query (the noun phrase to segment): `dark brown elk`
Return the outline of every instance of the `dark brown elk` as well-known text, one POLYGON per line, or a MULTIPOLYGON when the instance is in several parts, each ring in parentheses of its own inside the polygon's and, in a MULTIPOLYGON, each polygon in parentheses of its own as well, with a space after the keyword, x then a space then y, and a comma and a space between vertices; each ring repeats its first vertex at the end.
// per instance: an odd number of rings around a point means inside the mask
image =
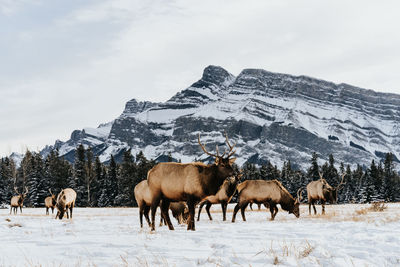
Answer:
MULTIPOLYGON (((139 207, 139 212, 140 226, 143 227, 143 214, 150 227, 151 225, 149 218, 149 214, 151 203, 151 193, 148 186, 147 180, 144 180, 135 186, 134 191, 136 201, 139 207)), ((179 224, 183 223, 187 219, 188 213, 188 208, 184 202, 171 202, 169 208, 173 215, 177 220, 179 224)), ((162 224, 163 218, 161 216, 160 223, 160 227, 162 224)))
POLYGON ((58 210, 55 218, 59 217, 60 221, 64 216, 64 212, 65 214, 66 212, 68 220, 70 217, 72 220, 72 214, 76 199, 76 193, 73 189, 69 188, 65 188, 67 189, 63 189, 59 194, 58 193, 56 206, 58 210), (68 210, 70 211, 69 213, 68 215, 68 210))
POLYGON ((51 195, 51 196, 46 197, 45 199, 46 215, 49 215, 49 211, 50 207, 52 211, 52 214, 54 214, 54 209, 56 205, 56 203, 57 203, 55 194, 52 193, 50 188, 49 191, 51 195))
POLYGON ((337 187, 333 187, 329 185, 327 181, 323 178, 321 173, 319 173, 320 179, 315 181, 310 182, 307 186, 307 192, 309 207, 309 215, 311 215, 311 204, 314 210, 314 214, 318 213, 317 212, 315 207, 315 203, 319 200, 321 201, 322 209, 322 214, 325 214, 325 202, 329 202, 333 204, 337 203, 337 192, 341 189, 344 182, 344 178, 346 174, 343 174, 341 181, 337 187))
MULTIPOLYGON (((179 202, 171 202, 169 208, 169 210, 171 210, 173 216, 178 222, 178 224, 181 224, 186 223, 189 215, 189 211, 187 206, 185 202, 181 201, 179 202)), ((160 222, 160 226, 164 225, 163 224, 163 220, 165 224, 165 220, 161 217, 160 222)))
POLYGON ((277 204, 281 204, 280 205, 282 209, 294 214, 298 218, 300 215, 299 207, 301 199, 301 189, 298 190, 296 199, 294 199, 290 193, 283 186, 279 181, 275 180, 248 180, 238 185, 239 203, 235 206, 233 214, 232 222, 235 222, 236 214, 240 208, 243 221, 246 221, 245 214, 245 209, 249 203, 261 203, 269 206, 271 214, 271 220, 275 220, 274 219, 278 211, 277 204))
POLYGON ((28 188, 26 186, 25 188, 25 192, 20 194, 15 186, 14 189, 17 194, 17 196, 13 196, 11 199, 11 202, 10 215, 13 209, 14 210, 14 214, 17 214, 18 206, 20 209, 21 214, 22 212, 22 208, 24 199, 25 199, 28 192, 28 188))
POLYGON ((226 214, 227 206, 230 201, 235 193, 238 182, 238 179, 235 177, 230 177, 224 181, 222 185, 218 191, 215 195, 209 196, 202 200, 199 204, 199 208, 197 221, 199 221, 201 212, 203 206, 206 205, 206 209, 209 219, 212 220, 211 214, 210 213, 210 209, 213 204, 217 204, 220 203, 222 208, 223 216, 223 221, 226 221, 226 214))
POLYGON ((149 218, 149 213, 152 199, 151 197, 151 193, 148 186, 147 180, 143 180, 135 186, 134 191, 135 198, 139 208, 139 214, 140 224, 142 228, 143 226, 143 216, 144 214, 146 220, 150 227, 151 225, 149 218))
POLYGON ((165 219, 170 230, 174 229, 171 223, 168 213, 168 209, 170 202, 186 201, 189 209, 188 230, 195 230, 195 223, 194 219, 195 213, 195 205, 201 200, 210 195, 215 195, 226 178, 235 174, 232 165, 236 158, 230 158, 235 152, 233 149, 235 145, 231 145, 226 134, 225 135, 227 144, 230 150, 225 158, 226 151, 221 157, 219 154, 217 145, 217 153, 213 154, 207 151, 200 141, 200 136, 198 136, 198 142, 203 151, 208 155, 215 158, 215 163, 208 165, 200 162, 186 163, 175 163, 171 162, 163 163, 159 163, 148 172, 148 183, 151 193, 152 198, 151 205, 151 228, 155 231, 155 212, 161 200, 162 202, 161 209, 162 215, 165 219))

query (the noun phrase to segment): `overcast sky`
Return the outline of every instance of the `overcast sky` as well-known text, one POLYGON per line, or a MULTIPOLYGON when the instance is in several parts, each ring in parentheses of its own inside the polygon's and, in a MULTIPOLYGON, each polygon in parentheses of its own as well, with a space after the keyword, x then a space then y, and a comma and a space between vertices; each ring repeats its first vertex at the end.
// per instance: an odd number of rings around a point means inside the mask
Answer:
POLYGON ((53 144, 56 139, 67 140, 74 129, 93 127, 116 118, 122 111, 126 102, 133 98, 140 100, 165 101, 200 78, 205 67, 210 64, 222 66, 236 76, 243 68, 260 68, 275 72, 312 76, 338 83, 342 82, 383 92, 400 93, 400 1, 392 1, 271 1, 164 1, 100 0, 93 1, 65 0, 0 0, 0 157, 14 152, 24 152, 27 148, 37 151, 47 144, 53 144))

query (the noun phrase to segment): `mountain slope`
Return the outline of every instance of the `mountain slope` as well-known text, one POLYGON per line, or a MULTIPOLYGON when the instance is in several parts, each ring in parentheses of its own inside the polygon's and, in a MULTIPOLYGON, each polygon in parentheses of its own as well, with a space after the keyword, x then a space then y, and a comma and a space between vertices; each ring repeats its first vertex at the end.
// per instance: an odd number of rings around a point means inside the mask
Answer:
MULTIPOLYGON (((206 158, 199 147, 197 140, 198 133, 211 152, 218 144, 223 151, 224 140, 223 131, 227 131, 231 140, 237 142, 237 151, 238 163, 242 164, 247 161, 260 164, 269 160, 274 164, 280 165, 289 159, 298 168, 308 168, 311 153, 315 151, 325 160, 332 153, 337 161, 352 164, 360 163, 368 165, 373 158, 378 160, 388 152, 392 152, 396 157, 400 157, 400 95, 380 93, 344 84, 337 84, 304 76, 295 76, 270 72, 258 69, 245 69, 236 77, 220 67, 208 66, 204 71, 202 78, 164 103, 138 102, 134 99, 128 102, 122 114, 115 120, 96 129, 89 128, 73 132, 70 140, 63 142, 57 141, 55 145, 70 161, 75 147, 80 143, 92 146, 95 153, 103 161, 107 161, 111 154, 119 155, 129 147, 134 154, 143 149, 145 156, 163 161, 169 153, 176 159, 180 159, 184 162, 206 158)), ((51 147, 47 147, 42 153, 46 153, 51 147)))

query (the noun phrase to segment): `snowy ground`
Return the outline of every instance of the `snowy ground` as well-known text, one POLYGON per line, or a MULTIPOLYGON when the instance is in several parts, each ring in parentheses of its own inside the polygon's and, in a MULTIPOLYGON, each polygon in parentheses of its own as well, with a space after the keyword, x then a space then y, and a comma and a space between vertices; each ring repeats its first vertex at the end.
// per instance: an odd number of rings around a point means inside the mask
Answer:
POLYGON ((75 208, 73 220, 54 220, 54 216, 45 216, 45 209, 24 209, 22 215, 9 215, 9 210, 0 209, 0 266, 199 266, 268 266, 276 264, 283 266, 400 266, 400 204, 390 204, 384 212, 372 212, 365 209, 371 205, 327 205, 327 215, 308 216, 308 206, 301 206, 301 215, 299 219, 280 210, 275 221, 269 221, 270 215, 264 208, 260 211, 247 211, 247 222, 242 222, 240 213, 236 223, 231 223, 232 204, 228 213, 229 221, 223 223, 219 205, 212 206, 214 220, 210 222, 205 212, 201 215, 201 221, 196 223, 196 232, 186 231, 186 226, 178 226, 172 217, 173 222, 176 227, 175 231, 170 231, 165 227, 157 227, 155 232, 151 233, 146 225, 142 230, 139 225, 137 208, 75 208))

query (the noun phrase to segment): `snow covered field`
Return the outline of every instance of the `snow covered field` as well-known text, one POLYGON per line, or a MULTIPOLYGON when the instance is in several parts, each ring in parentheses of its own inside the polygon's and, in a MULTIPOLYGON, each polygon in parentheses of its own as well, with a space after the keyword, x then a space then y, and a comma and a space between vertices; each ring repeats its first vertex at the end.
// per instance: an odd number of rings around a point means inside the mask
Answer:
POLYGON ((170 231, 165 227, 157 227, 155 232, 151 233, 146 225, 142 230, 139 225, 138 208, 75 208, 73 219, 60 221, 45 215, 45 209, 24 209, 22 215, 9 215, 9 210, 0 209, 0 266, 268 266, 276 264, 283 266, 400 266, 400 204, 389 204, 387 209, 382 212, 367 211, 368 205, 327 205, 327 215, 308 216, 308 206, 302 205, 299 219, 280 210, 275 221, 269 221, 270 215, 263 207, 261 211, 246 211, 247 222, 242 222, 239 211, 236 224, 230 222, 233 206, 231 203, 227 214, 229 221, 223 223, 219 205, 213 205, 213 219, 210 223, 204 209, 199 223, 196 221, 196 232, 186 231, 186 226, 177 226, 176 220, 172 217, 172 221, 176 227, 175 231, 170 231))

